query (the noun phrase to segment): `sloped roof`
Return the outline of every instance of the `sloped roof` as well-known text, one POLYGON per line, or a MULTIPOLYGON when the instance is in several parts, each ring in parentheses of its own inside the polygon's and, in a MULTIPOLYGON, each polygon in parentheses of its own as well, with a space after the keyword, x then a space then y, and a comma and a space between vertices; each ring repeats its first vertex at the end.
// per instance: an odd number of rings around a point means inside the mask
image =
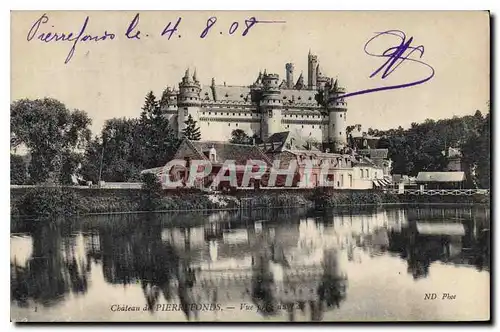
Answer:
POLYGON ((316 142, 311 141, 310 149, 307 149, 308 145, 308 141, 299 135, 294 133, 290 131, 285 131, 283 132, 279 132, 272 135, 265 141, 266 142, 258 146, 266 152, 277 152, 281 151, 285 149, 292 151, 299 150, 307 150, 317 152, 321 152, 315 145, 316 142))
POLYGON ((359 152, 361 155, 365 155, 369 156, 372 159, 386 159, 388 155, 388 149, 360 149, 359 152))
POLYGON ((465 177, 464 172, 419 172, 416 179, 417 182, 460 182, 465 180, 465 177))
MULTIPOLYGON (((247 86, 219 85, 214 86, 217 99, 216 101, 240 102, 244 103, 246 102, 251 103, 250 95, 251 93, 251 88, 247 86)), ((311 104, 311 106, 318 105, 318 104, 315 98, 317 91, 313 90, 282 89, 281 90, 281 97, 283 105, 306 104, 311 104)), ((208 85, 202 87, 200 95, 201 101, 214 101, 212 87, 208 85)))
POLYGON ((196 150, 202 154, 209 151, 210 148, 215 148, 217 155, 217 160, 221 162, 221 163, 227 160, 235 160, 236 164, 245 165, 247 161, 251 159, 256 160, 262 160, 271 165, 271 162, 267 156, 255 145, 236 144, 226 142, 214 141, 189 141, 196 150))
MULTIPOLYGON (((217 101, 221 101, 242 102, 250 102, 250 88, 245 86, 230 86, 216 85, 215 90, 217 98, 217 101), (248 97, 246 101, 245 101, 245 97, 248 97)), ((210 86, 204 86, 201 91, 200 95, 200 99, 203 101, 214 101, 212 87, 210 86)))
POLYGON ((353 159, 352 162, 353 166, 367 166, 376 167, 377 165, 370 159, 366 157, 364 157, 359 160, 353 159))
POLYGON ((281 97, 283 100, 283 105, 292 105, 295 103, 309 103, 313 104, 318 105, 318 104, 315 98, 317 91, 313 90, 307 90, 287 89, 281 89, 281 97))

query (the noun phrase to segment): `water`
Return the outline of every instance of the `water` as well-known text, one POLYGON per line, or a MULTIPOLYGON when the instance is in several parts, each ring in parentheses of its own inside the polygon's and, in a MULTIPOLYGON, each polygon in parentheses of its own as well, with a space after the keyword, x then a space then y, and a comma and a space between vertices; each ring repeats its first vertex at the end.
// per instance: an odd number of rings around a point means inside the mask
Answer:
POLYGON ((320 212, 297 210, 278 210, 210 213, 205 215, 181 214, 107 216, 89 217, 62 225, 33 226, 33 222, 17 222, 12 225, 11 244, 11 318, 16 321, 279 321, 311 321, 489 320, 490 213, 485 207, 461 208, 434 208, 387 208, 320 212), (439 226, 434 236, 424 236, 415 234, 417 222, 439 226))

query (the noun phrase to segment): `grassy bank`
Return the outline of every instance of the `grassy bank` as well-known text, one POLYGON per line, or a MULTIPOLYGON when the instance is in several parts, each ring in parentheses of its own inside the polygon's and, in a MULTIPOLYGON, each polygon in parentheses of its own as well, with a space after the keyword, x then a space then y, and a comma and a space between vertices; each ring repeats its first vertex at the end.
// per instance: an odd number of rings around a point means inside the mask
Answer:
POLYGON ((344 206, 380 205, 389 204, 426 204, 433 203, 440 204, 444 203, 465 204, 489 204, 489 196, 482 195, 472 196, 430 196, 400 195, 375 191, 318 190, 310 189, 296 190, 286 189, 280 190, 240 191, 224 194, 208 194, 193 190, 163 191, 155 192, 137 189, 121 190, 117 189, 35 188, 22 191, 11 190, 11 215, 48 217, 52 215, 82 215, 98 213, 105 213, 151 211, 177 211, 251 208, 279 208, 302 207, 330 208, 344 206))

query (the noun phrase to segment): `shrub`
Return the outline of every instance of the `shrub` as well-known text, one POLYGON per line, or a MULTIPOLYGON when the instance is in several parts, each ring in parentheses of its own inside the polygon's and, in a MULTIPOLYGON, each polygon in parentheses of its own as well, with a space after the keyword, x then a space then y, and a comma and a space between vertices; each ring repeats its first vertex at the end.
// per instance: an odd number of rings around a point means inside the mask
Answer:
POLYGON ((77 195, 73 191, 57 187, 38 187, 29 190, 16 202, 15 209, 20 215, 40 218, 49 217, 70 216, 78 214, 79 210, 77 195))
POLYGON ((158 210, 162 208, 162 201, 163 191, 162 186, 158 178, 155 174, 147 173, 142 176, 142 188, 139 206, 139 209, 143 211, 153 211, 158 210))

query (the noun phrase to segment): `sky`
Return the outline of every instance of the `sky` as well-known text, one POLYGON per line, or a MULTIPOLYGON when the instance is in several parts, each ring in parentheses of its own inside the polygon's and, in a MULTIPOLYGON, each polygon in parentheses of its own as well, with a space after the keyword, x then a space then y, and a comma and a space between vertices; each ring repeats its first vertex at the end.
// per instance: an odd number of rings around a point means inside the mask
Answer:
MULTIPOLYGON (((11 16, 11 99, 53 97, 65 103, 68 108, 85 110, 93 120, 92 129, 95 134, 99 133, 105 120, 115 117, 139 117, 146 93, 151 90, 158 96, 168 86, 177 86, 187 68, 196 69, 198 78, 203 85, 208 85, 214 77, 217 84, 248 85, 254 82, 260 69, 279 74, 281 79, 285 77, 285 63, 295 63, 295 81, 302 71, 307 83, 307 57, 309 50, 317 55, 323 73, 338 80, 350 93, 362 90, 409 83, 426 79, 434 72, 434 76, 424 83, 408 87, 353 96, 348 98, 348 124, 362 124, 364 128, 388 129, 400 126, 407 127, 413 122, 472 114, 479 109, 485 114, 490 93, 489 17, 487 12, 432 12, 418 11, 408 12, 258 11, 183 11, 149 11, 139 12, 117 11, 97 11, 93 12, 71 11, 46 12, 47 21, 37 27, 36 23, 45 12, 14 12, 11 16), (382 72, 369 77, 389 59, 365 54, 365 44, 378 33, 390 30, 403 31, 410 45, 424 50, 423 56, 416 50, 408 57, 424 62, 404 61, 383 79, 382 72), (54 33, 78 36, 87 16, 88 22, 69 62, 65 62, 74 42, 65 40, 44 42, 38 38, 41 34, 54 33), (244 37, 245 20, 255 16, 258 21, 279 21, 274 23, 255 23, 244 37), (106 33, 115 35, 113 39, 81 41, 83 36, 103 37, 106 33), (218 19, 204 37, 200 37, 210 16, 218 19), (173 27, 180 18, 177 30, 170 34, 161 35, 168 23, 173 27), (126 32, 138 12, 139 20, 126 37, 126 32)), ((370 53, 379 55, 389 48, 401 45, 401 38, 383 34, 370 42, 367 49, 370 53)))

